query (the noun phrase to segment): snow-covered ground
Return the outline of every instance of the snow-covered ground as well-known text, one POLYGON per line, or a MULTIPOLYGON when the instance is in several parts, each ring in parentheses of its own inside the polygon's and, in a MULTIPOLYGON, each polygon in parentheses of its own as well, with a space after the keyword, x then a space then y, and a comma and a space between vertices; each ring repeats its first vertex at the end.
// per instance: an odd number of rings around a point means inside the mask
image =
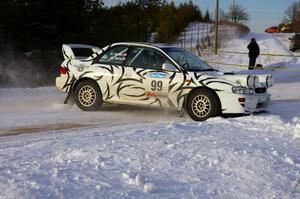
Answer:
POLYGON ((213 24, 209 23, 191 23, 185 30, 185 31, 180 34, 175 43, 176 46, 188 49, 194 49, 197 44, 198 43, 202 43, 202 40, 208 37, 212 37, 213 24))
MULTIPOLYGON (((260 47, 261 54, 270 54, 274 56, 267 56, 263 55, 259 56, 256 63, 258 64, 262 64, 264 68, 269 69, 273 69, 276 71, 270 71, 275 77, 277 82, 288 82, 294 81, 299 82, 300 80, 299 71, 300 73, 300 50, 294 53, 289 50, 289 42, 288 38, 293 34, 285 33, 276 34, 260 33, 250 33, 244 36, 230 41, 222 45, 222 48, 219 49, 220 53, 217 55, 212 54, 210 49, 203 53, 203 59, 209 62, 217 62, 229 64, 233 64, 247 66, 249 62, 247 45, 249 44, 251 38, 256 38, 257 42, 260 47), (245 54, 222 53, 225 52, 234 52, 247 53, 245 54), (287 56, 275 56, 277 55, 289 55, 287 56), (288 69, 286 70, 280 70, 282 69, 288 69)), ((246 68, 227 65, 215 64, 211 64, 216 68, 227 71, 235 71, 244 70, 246 68)), ((227 33, 230 37, 234 37, 236 34, 234 29, 227 29, 227 33)))
MULTIPOLYGON (((54 87, 32 88, 0 88, 0 198, 201 198, 300 198, 300 72, 278 71, 270 71, 275 77, 276 85, 270 90, 272 97, 269 112, 261 114, 242 117, 228 118, 217 117, 204 122, 194 122, 187 116, 180 118, 177 112, 128 106, 105 105, 101 111, 93 112, 83 112, 73 104, 63 105, 65 94, 58 93, 54 87)), ((263 51, 278 54, 288 53, 287 44, 286 35, 250 34, 245 37, 233 39, 222 48, 233 51, 244 51, 249 38, 256 37, 263 51)), ((266 66, 275 66, 279 63, 287 68, 300 68, 300 58, 260 57, 258 61, 266 66)), ((248 60, 246 56, 226 54, 204 58, 229 63, 247 64, 248 60)), ((215 65, 219 69, 239 71, 243 68, 215 65)))

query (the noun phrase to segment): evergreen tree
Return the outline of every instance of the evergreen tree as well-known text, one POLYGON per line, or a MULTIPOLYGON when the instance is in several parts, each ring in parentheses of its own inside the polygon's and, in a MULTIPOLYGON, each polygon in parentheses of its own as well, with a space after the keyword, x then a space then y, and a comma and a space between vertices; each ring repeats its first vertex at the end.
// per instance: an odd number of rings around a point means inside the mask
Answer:
POLYGON ((160 41, 166 41, 170 40, 170 37, 174 35, 175 31, 175 6, 173 1, 170 5, 166 5, 166 6, 162 8, 160 16, 160 22, 158 36, 160 41))
POLYGON ((212 21, 210 15, 208 8, 205 13, 204 20, 204 22, 211 22, 212 21))
POLYGON ((165 0, 133 0, 110 7, 106 7, 103 0, 8 0, 4 1, 0 1, 0 5, 2 9, 0 13, 0 32, 6 37, 10 38, 17 47, 23 51, 29 51, 32 49, 39 49, 54 48, 60 50, 62 43, 89 43, 102 46, 106 44, 118 41, 147 41, 151 32, 158 32, 161 41, 170 41, 187 26, 190 22, 202 20, 202 14, 200 9, 191 2, 184 3, 176 7, 174 3, 167 4, 165 0))

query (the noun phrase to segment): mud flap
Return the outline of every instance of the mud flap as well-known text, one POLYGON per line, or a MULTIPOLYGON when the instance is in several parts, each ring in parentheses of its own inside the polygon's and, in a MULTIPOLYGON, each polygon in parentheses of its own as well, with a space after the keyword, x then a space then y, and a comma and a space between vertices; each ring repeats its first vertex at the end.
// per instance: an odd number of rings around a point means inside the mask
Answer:
POLYGON ((72 91, 69 91, 67 96, 64 102, 64 104, 68 104, 68 102, 72 94, 72 91))
POLYGON ((70 88, 68 92, 68 94, 64 102, 64 104, 68 104, 68 102, 72 96, 73 94, 73 85, 75 81, 74 79, 71 83, 70 88))
POLYGON ((184 117, 186 112, 185 108, 182 108, 181 111, 180 111, 178 116, 180 117, 184 117))
POLYGON ((186 112, 186 98, 188 97, 185 97, 183 102, 182 109, 180 111, 178 116, 180 117, 184 117, 186 112))

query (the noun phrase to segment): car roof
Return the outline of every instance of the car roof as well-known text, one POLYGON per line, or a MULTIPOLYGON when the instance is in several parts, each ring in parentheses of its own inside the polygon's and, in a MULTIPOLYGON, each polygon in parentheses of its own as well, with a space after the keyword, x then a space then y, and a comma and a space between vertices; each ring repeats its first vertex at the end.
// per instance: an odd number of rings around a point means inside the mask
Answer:
POLYGON ((177 47, 170 44, 164 43, 155 43, 139 42, 119 42, 117 43, 113 43, 112 46, 121 45, 137 46, 151 47, 160 48, 158 49, 169 48, 177 48, 177 47))

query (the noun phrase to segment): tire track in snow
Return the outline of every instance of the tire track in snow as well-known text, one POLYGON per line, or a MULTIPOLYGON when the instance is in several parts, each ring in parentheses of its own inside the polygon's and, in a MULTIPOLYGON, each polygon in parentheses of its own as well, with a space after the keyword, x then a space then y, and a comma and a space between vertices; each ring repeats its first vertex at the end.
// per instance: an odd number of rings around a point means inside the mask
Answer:
POLYGON ((0 137, 15 136, 23 134, 41 133, 44 132, 60 132, 64 130, 79 129, 85 129, 89 127, 93 127, 93 125, 84 124, 74 123, 73 124, 69 123, 63 123, 59 124, 34 126, 29 126, 19 127, 7 130, 1 130, 0 128, 0 137))

